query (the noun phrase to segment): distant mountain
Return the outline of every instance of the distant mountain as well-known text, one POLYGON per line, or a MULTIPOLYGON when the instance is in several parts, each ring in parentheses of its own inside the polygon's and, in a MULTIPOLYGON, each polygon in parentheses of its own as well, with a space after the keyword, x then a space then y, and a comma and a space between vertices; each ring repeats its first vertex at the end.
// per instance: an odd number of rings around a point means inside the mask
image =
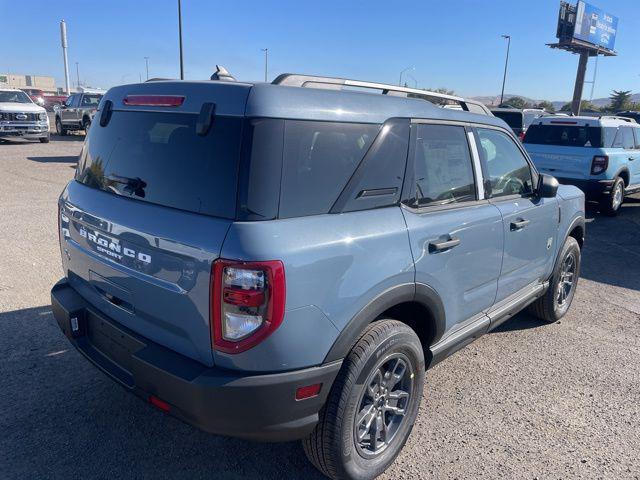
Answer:
MULTIPOLYGON (((481 102, 489 106, 497 106, 500 102, 500 94, 495 96, 482 96, 470 97, 473 99, 481 102)), ((506 94, 505 93, 504 98, 505 101, 512 97, 522 97, 526 102, 534 105, 543 100, 541 99, 534 99, 522 95, 506 94)), ((592 100, 593 104, 600 108, 609 105, 610 101, 610 98, 597 98, 592 100)), ((564 101, 552 101, 554 107, 558 110, 571 100, 566 100, 564 101)), ((632 94, 631 101, 640 103, 640 93, 632 94)))

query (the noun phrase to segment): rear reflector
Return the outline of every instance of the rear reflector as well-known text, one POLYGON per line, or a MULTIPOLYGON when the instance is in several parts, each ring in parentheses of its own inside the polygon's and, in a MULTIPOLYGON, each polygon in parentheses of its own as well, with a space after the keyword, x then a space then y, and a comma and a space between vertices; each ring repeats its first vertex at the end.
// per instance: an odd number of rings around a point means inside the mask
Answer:
POLYGON ((181 106, 185 100, 184 96, 149 95, 127 95, 123 101, 124 104, 130 106, 153 106, 174 107, 181 106))
POLYGON ((314 384, 298 388, 296 391, 295 398, 298 401, 318 396, 321 389, 322 383, 314 384))
POLYGON ((150 395, 148 400, 150 404, 154 406, 160 410, 164 412, 169 412, 170 408, 170 406, 168 403, 153 395, 150 395))

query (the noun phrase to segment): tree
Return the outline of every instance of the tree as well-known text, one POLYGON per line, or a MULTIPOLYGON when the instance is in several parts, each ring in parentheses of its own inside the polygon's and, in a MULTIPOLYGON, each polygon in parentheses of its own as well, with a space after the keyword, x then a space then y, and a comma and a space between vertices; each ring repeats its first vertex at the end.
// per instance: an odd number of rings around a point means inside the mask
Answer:
POLYGON ((525 108, 529 105, 528 104, 525 99, 521 98, 523 97, 513 96, 515 97, 511 97, 502 103, 501 108, 504 104, 504 106, 520 109, 525 108))
MULTIPOLYGON (((581 111, 595 111, 597 112, 601 110, 595 105, 589 101, 585 100, 582 100, 580 106, 581 111)), ((570 112, 571 110, 572 104, 570 103, 565 103, 567 104, 563 105, 560 111, 565 112, 570 112)))
POLYGON ((613 90, 612 94, 609 97, 611 101, 609 108, 615 112, 625 110, 629 108, 631 101, 632 94, 631 91, 619 91, 613 90))
POLYGON ((536 106, 536 108, 543 109, 548 112, 552 112, 551 113, 555 112, 555 108, 553 104, 549 101, 544 100, 539 102, 536 106))

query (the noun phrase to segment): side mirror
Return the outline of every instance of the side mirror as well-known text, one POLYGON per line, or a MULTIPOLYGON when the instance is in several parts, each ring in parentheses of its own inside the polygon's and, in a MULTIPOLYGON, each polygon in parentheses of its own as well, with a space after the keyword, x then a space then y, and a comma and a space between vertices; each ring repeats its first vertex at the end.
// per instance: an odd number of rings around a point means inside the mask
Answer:
POLYGON ((559 185, 559 183, 554 176, 544 174, 540 174, 539 179, 537 191, 538 195, 542 198, 553 198, 556 196, 559 185))

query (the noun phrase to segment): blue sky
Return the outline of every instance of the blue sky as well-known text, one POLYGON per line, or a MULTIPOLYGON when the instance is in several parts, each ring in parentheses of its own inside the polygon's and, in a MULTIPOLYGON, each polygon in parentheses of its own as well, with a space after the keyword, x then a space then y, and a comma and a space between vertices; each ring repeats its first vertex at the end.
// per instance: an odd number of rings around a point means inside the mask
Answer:
MULTIPOLYGON (((401 69, 413 65, 416 69, 409 72, 420 87, 447 87, 464 96, 499 95, 506 44, 500 34, 512 35, 511 57, 506 91, 537 99, 564 100, 571 98, 578 57, 568 53, 550 49, 544 44, 554 42, 559 0, 425 0, 417 2, 339 1, 229 1, 183 0, 185 75, 187 79, 207 79, 217 63, 224 65, 240 80, 259 80, 263 78, 264 58, 261 48, 269 47, 269 78, 283 72, 310 73, 396 83, 401 69)), ((53 75, 59 87, 64 81, 58 21, 67 20, 71 77, 75 84, 75 62, 79 62, 81 82, 101 88, 135 82, 146 75, 144 57, 150 57, 150 77, 179 77, 177 37, 177 0, 42 1, 30 0, 28 8, 13 0, 0 0, 0 16, 5 46, 0 57, 0 72, 53 75)), ((612 88, 640 92, 640 2, 636 0, 592 0, 595 5, 620 18, 616 47, 619 57, 600 59, 594 98, 608 96, 612 88)), ((589 97, 590 87, 585 85, 585 98, 589 97)))

